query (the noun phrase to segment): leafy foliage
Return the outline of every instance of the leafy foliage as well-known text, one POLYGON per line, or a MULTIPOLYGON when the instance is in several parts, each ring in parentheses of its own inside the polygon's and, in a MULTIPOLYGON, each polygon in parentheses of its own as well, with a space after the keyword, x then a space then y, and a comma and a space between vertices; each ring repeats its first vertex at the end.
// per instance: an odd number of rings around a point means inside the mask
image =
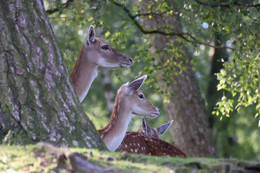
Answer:
MULTIPOLYGON (((75 1, 69 8, 50 15, 53 28, 64 54, 66 64, 70 72, 75 63, 81 45, 85 38, 89 24, 94 24, 99 30, 98 34, 114 47, 130 56, 134 59, 134 65, 130 68, 111 71, 111 78, 113 82, 114 92, 124 83, 143 74, 148 74, 148 78, 144 87, 145 93, 157 105, 162 109, 161 100, 168 101, 174 94, 169 86, 171 82, 176 82, 173 77, 187 69, 185 61, 191 61, 201 88, 202 95, 206 98, 208 86, 211 76, 209 76, 211 58, 215 48, 226 48, 229 56, 222 70, 217 75, 219 82, 218 89, 223 95, 216 105, 213 114, 218 115, 227 129, 219 129, 216 121, 213 134, 217 141, 218 156, 225 156, 244 157, 249 159, 256 158, 260 148, 255 146, 260 137, 253 135, 258 132, 256 120, 260 126, 260 114, 259 74, 260 67, 259 56, 259 6, 255 0, 245 1, 202 1, 198 0, 192 1, 170 1, 166 0, 150 1, 145 14, 140 10, 143 0, 136 2, 131 0, 113 1, 90 1, 75 1), (152 19, 154 14, 161 15, 166 19, 170 16, 177 16, 181 19, 182 29, 174 28, 170 24, 155 28, 144 26, 139 23, 142 16, 147 16, 152 19), (162 34, 176 37, 179 46, 174 46, 174 42, 167 43, 167 50, 151 46, 145 34, 162 34), (185 59, 182 49, 182 45, 187 45, 193 56, 191 60, 185 59), (163 62, 159 60, 162 55, 168 55, 176 57, 163 62), (224 146, 224 138, 230 138, 237 144, 233 145, 228 144, 224 146), (219 34, 223 35, 219 41, 220 45, 214 45, 215 36, 219 34), (163 85, 159 86, 158 81, 160 77, 165 81, 163 85), (231 152, 232 147, 242 152, 231 152), (250 152, 243 154, 245 149, 250 152), (162 72, 164 76, 159 76, 162 72)), ((108 120, 106 115, 103 92, 100 84, 102 79, 97 78, 83 104, 88 114, 98 128, 104 126, 108 120)), ((63 1, 45 0, 47 9, 60 5, 63 1)), ((128 130, 135 130, 141 125, 136 117, 128 130)), ((152 127, 166 122, 165 115, 153 122, 152 127)), ((170 138, 168 133, 163 139, 170 138)))
MULTIPOLYGON (((251 8, 239 7, 233 6, 235 7, 225 12, 222 16, 221 25, 218 27, 219 31, 221 27, 227 36, 228 44, 231 43, 231 46, 236 49, 230 53, 229 61, 225 63, 224 68, 217 75, 220 82, 218 86, 218 90, 224 90, 222 100, 218 102, 215 113, 217 115, 225 116, 229 117, 230 112, 234 110, 239 111, 243 106, 246 107, 253 105, 256 106, 256 112, 255 117, 259 120, 258 114, 260 113, 260 99, 259 88, 260 84, 259 79, 259 74, 260 67, 259 54, 260 48, 259 43, 259 25, 258 12, 257 8, 251 8), (225 94, 226 92, 231 94, 225 94), (232 17, 230 20, 230 15, 232 17)), ((260 120, 258 125, 260 127, 260 120)))

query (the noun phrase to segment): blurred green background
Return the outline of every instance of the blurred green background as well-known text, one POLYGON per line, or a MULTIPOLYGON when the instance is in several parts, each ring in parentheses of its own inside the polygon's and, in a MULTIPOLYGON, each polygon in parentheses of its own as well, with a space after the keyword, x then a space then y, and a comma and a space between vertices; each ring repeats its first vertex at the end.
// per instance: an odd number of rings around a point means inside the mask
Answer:
MULTIPOLYGON (((94 25, 97 36, 106 40, 110 45, 124 53, 133 59, 134 63, 130 68, 124 68, 109 71, 109 74, 114 94, 121 85, 138 77, 143 74, 148 74, 148 78, 141 89, 144 93, 146 98, 161 109, 161 115, 155 119, 147 119, 150 126, 155 127, 168 122, 163 106, 164 101, 166 101, 164 90, 157 90, 158 84, 154 82, 153 72, 152 56, 149 50, 149 42, 142 32, 135 26, 131 20, 123 10, 108 1, 103 1, 83 0, 81 1, 75 1, 67 8, 53 14, 49 15, 53 30, 65 59, 69 73, 71 72, 79 54, 80 49, 86 37, 90 25, 94 25)), ((255 108, 259 103, 259 89, 255 94, 257 97, 254 103, 246 105, 242 105, 239 111, 230 111, 227 116, 215 116, 211 111, 208 113, 209 119, 214 119, 214 123, 210 126, 215 144, 217 157, 238 158, 253 160, 260 160, 260 130, 257 117, 259 110, 255 108)), ((227 46, 241 44, 238 40, 235 44, 233 35, 239 34, 240 30, 253 34, 258 34, 254 28, 257 27, 259 14, 255 13, 254 8, 241 9, 241 16, 238 16, 236 9, 229 14, 222 11, 211 12, 209 7, 204 9, 199 6, 188 1, 175 2, 182 7, 182 18, 184 30, 190 30, 197 36, 199 40, 207 39, 214 43, 213 34, 219 28, 213 28, 211 21, 222 22, 223 30, 231 30, 228 32, 224 32, 222 40, 227 46), (189 14, 186 9, 184 4, 192 9, 196 9, 199 14, 189 14), (232 28, 238 26, 242 25, 245 28, 238 28, 236 33, 232 33, 232 28), (215 17, 220 14, 227 17, 217 18, 215 17)), ((110 115, 108 115, 102 82, 101 71, 95 80, 87 96, 82 104, 87 114, 93 122, 97 129, 104 127, 109 120, 110 115)), ((212 57, 215 50, 211 47, 191 43, 188 47, 193 56, 193 61, 195 74, 200 86, 201 93, 208 107, 207 93, 210 81, 212 77, 210 74, 212 57)), ((256 64, 257 74, 252 78, 258 78, 260 65, 259 62, 259 39, 257 42, 257 37, 250 39, 246 33, 240 37, 251 43, 255 50, 250 51, 256 53, 251 55, 254 61, 250 62, 256 64)), ((67 1, 55 0, 44 0, 46 9, 51 9, 60 5, 67 1)), ((135 116, 132 120, 128 130, 135 131, 140 128, 141 121, 140 117, 135 116)), ((136 11, 135 1, 117 1, 127 5, 130 10, 136 11)), ((232 60, 238 57, 236 52, 227 49, 227 56, 232 60)), ((169 132, 161 136, 160 138, 169 142, 173 142, 169 132)), ((232 73, 232 67, 224 67, 226 73, 232 73)), ((231 97, 235 102, 241 97, 231 97)), ((258 79, 256 83, 256 88, 260 88, 258 79)), ((219 109, 220 114, 224 112, 224 109, 219 109)), ((219 79, 225 79, 225 76, 219 76, 219 79)), ((255 88, 247 88, 247 90, 255 90, 255 88)), ((250 3, 258 2, 260 1, 250 1, 250 3)), ((214 97, 219 98, 217 95, 214 97)))

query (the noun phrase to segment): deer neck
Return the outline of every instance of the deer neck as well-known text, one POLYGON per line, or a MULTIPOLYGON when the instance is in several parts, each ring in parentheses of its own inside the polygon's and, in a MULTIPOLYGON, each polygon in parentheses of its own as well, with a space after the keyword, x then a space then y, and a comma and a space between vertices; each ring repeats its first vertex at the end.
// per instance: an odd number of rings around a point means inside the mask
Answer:
POLYGON ((129 124, 131 120, 132 116, 132 111, 128 110, 124 105, 116 104, 114 107, 111 118, 107 126, 102 129, 98 130, 98 131, 100 135, 107 147, 110 151, 114 151, 119 147, 123 140, 129 124))
POLYGON ((79 58, 78 58, 75 66, 71 74, 71 78, 76 92, 78 97, 79 97, 80 102, 82 102, 89 90, 92 83, 97 76, 97 71, 98 65, 89 60, 91 58, 88 54, 86 50, 85 45, 83 45, 80 52, 79 58))

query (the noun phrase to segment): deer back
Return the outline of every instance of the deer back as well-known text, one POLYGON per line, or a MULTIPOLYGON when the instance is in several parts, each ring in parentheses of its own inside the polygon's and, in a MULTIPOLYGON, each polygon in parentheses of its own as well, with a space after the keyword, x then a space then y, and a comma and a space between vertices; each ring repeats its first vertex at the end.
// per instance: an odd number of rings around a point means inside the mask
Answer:
POLYGON ((165 141, 148 136, 145 136, 137 132, 126 132, 126 134, 123 141, 120 146, 119 145, 118 151, 123 152, 123 151, 131 153, 135 153, 147 155, 160 156, 184 157, 185 158, 187 157, 185 153, 175 146, 165 141))

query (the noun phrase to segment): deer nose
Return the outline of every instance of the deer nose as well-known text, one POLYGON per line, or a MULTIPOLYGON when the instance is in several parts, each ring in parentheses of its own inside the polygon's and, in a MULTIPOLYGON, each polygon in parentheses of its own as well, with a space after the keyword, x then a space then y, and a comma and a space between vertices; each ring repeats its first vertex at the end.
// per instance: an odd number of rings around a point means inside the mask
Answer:
POLYGON ((133 63, 133 60, 130 58, 128 58, 131 64, 133 63))
POLYGON ((123 57, 130 62, 131 65, 133 62, 133 61, 130 57, 126 56, 123 57))

